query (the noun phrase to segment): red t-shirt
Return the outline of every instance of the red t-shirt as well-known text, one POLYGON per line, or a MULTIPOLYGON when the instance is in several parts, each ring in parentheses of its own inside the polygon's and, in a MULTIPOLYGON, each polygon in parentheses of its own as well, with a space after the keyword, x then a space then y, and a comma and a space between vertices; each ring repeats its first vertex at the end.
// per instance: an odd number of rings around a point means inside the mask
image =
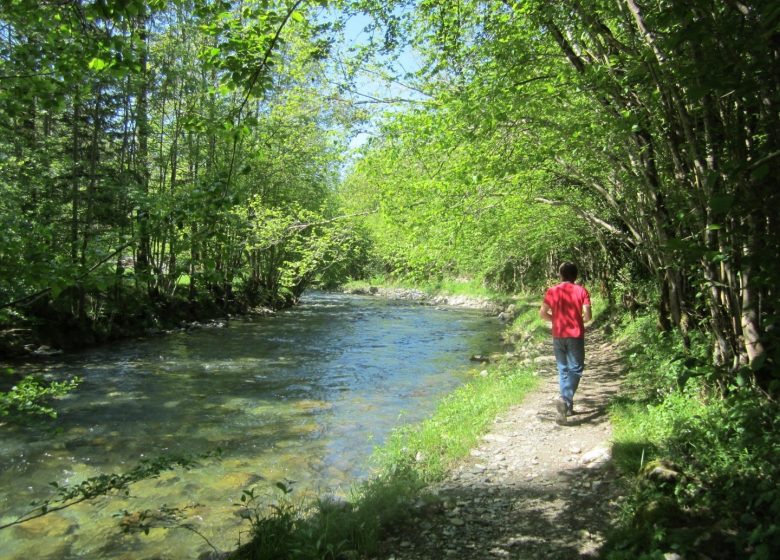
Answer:
POLYGON ((552 310, 552 337, 561 338, 565 337, 578 338, 584 337, 585 330, 582 315, 582 309, 584 305, 591 305, 589 293, 584 287, 570 282, 563 282, 548 289, 543 300, 552 310))

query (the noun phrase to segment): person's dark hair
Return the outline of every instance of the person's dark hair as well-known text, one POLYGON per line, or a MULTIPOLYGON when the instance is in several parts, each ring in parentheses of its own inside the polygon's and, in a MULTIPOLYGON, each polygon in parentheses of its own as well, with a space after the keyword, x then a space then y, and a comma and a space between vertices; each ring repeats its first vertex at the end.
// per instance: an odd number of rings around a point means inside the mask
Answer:
POLYGON ((559 268, 559 274, 563 281, 573 282, 577 279, 578 271, 577 266, 573 263, 568 261, 561 264, 559 268))

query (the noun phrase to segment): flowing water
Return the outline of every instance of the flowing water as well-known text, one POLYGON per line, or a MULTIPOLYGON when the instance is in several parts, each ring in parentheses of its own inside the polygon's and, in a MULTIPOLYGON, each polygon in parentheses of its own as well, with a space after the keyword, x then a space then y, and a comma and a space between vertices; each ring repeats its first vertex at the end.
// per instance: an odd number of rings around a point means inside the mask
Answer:
POLYGON ((77 374, 84 380, 74 393, 56 402, 59 419, 28 427, 0 426, 0 525, 28 511, 31 501, 52 496, 51 482, 71 485, 101 473, 126 472, 142 459, 173 454, 199 454, 221 448, 220 458, 202 460, 196 469, 169 471, 155 479, 134 484, 130 495, 99 498, 0 532, 0 558, 118 558, 195 558, 210 549, 203 538, 186 529, 152 528, 147 535, 121 531, 122 514, 165 507, 182 509, 188 523, 220 550, 231 550, 249 525, 239 517, 241 491, 253 487, 271 500, 274 483, 293 480, 293 497, 313 492, 339 494, 370 472, 369 456, 395 426, 420 420, 432 412, 437 399, 464 381, 471 354, 493 351, 500 346, 498 321, 479 312, 428 307, 361 296, 313 293, 300 306, 269 317, 231 321, 227 327, 187 331, 148 340, 126 342, 78 354, 46 365, 47 377, 77 374))

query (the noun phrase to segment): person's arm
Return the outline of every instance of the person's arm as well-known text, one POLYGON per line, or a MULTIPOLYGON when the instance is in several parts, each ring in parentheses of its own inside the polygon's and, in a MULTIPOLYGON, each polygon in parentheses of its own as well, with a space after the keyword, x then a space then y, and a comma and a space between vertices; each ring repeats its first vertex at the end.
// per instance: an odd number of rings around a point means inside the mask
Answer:
POLYGON ((548 322, 552 322, 552 310, 550 306, 545 302, 543 302, 539 311, 539 315, 541 319, 548 322))
POLYGON ((591 305, 587 304, 588 305, 583 305, 582 312, 583 320, 585 323, 589 322, 592 318, 592 316, 591 305))

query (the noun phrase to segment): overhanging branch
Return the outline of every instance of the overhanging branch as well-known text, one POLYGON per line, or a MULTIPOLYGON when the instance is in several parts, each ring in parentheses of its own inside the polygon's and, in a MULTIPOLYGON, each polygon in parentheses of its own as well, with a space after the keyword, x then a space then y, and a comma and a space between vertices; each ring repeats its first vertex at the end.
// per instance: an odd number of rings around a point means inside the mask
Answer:
POLYGON ((592 213, 580 208, 573 204, 564 201, 547 199, 542 197, 535 197, 535 201, 553 206, 566 206, 590 224, 597 226, 607 231, 611 234, 617 237, 623 242, 630 246, 634 245, 624 232, 612 225, 596 216, 592 213))

